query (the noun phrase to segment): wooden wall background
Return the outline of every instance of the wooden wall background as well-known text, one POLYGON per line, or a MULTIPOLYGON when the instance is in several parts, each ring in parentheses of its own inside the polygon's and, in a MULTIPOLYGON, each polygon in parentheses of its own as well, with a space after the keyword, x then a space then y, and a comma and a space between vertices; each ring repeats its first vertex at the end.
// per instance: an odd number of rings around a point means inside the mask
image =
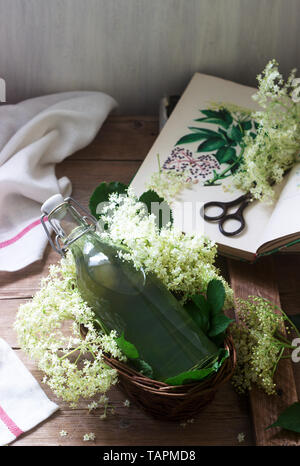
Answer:
POLYGON ((163 93, 181 93, 194 71, 209 73, 250 85, 255 85, 255 77, 262 69, 269 58, 277 57, 284 73, 294 66, 300 66, 299 28, 300 18, 300 0, 0 0, 0 76, 6 80, 7 90, 7 102, 14 103, 25 98, 59 91, 80 89, 91 90, 102 90, 114 96, 120 104, 119 112, 124 114, 157 114, 158 102, 163 93))

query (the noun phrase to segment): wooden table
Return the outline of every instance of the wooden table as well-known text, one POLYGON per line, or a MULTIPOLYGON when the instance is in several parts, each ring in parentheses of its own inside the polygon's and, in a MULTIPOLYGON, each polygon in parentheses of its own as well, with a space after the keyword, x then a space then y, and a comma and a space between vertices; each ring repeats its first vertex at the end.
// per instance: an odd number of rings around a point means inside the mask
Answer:
MULTIPOLYGON (((261 416, 265 414, 265 398, 257 402, 256 393, 249 398, 237 396, 229 382, 218 393, 214 401, 195 422, 184 427, 178 423, 159 422, 148 417, 135 406, 126 407, 122 404, 126 398, 115 387, 111 391, 110 397, 117 411, 105 421, 100 421, 100 412, 87 412, 87 402, 81 402, 77 409, 72 409, 65 403, 57 399, 47 387, 42 385, 50 399, 58 403, 60 408, 54 415, 28 433, 21 436, 13 445, 186 445, 239 445, 237 438, 239 433, 245 433, 245 440, 241 445, 266 444, 300 444, 299 439, 279 435, 265 436, 261 416), (88 432, 95 432, 96 438, 94 442, 83 442, 83 435, 88 432), (58 434, 62 429, 68 431, 68 436, 62 437, 58 434)), ((57 167, 57 176, 67 175, 72 181, 74 198, 87 205, 90 194, 100 182, 117 180, 126 183, 130 181, 156 138, 158 131, 158 120, 153 117, 111 117, 104 125, 98 136, 89 146, 70 157, 57 167)), ((282 307, 290 314, 300 312, 300 255, 277 255, 271 258, 261 259, 255 266, 236 262, 221 260, 224 273, 228 273, 237 294, 241 296, 250 290, 279 301, 280 297, 282 307)), ((42 374, 18 346, 15 332, 12 327, 19 305, 29 298, 38 290, 40 278, 46 275, 48 266, 60 259, 49 245, 43 260, 15 273, 0 273, 0 336, 7 341, 40 383, 42 379, 42 374)), ((295 364, 288 376, 288 396, 296 397, 294 378, 300 395, 300 364, 295 364)))

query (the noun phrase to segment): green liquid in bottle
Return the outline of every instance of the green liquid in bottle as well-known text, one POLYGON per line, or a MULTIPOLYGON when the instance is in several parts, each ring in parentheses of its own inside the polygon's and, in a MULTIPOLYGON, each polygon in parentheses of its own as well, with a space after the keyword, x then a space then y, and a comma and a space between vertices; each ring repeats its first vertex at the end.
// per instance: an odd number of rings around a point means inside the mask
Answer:
POLYGON ((187 313, 165 286, 152 274, 146 274, 142 271, 137 271, 131 263, 120 260, 117 255, 118 249, 100 240, 99 236, 93 232, 88 231, 69 245, 76 263, 78 288, 83 297, 93 310, 106 332, 115 329, 120 336, 124 331, 125 339, 134 344, 138 350, 141 358, 151 365, 154 379, 163 380, 193 368, 206 358, 215 356, 218 351, 214 343, 205 336, 202 331, 198 329, 187 313))

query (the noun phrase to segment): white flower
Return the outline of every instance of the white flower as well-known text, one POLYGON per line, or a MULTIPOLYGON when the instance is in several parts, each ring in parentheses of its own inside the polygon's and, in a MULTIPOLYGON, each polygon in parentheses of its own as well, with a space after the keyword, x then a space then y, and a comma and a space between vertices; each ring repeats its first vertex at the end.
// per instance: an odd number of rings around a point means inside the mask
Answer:
POLYGON ((99 404, 95 401, 92 401, 88 406, 88 408, 89 412, 93 410, 97 409, 98 405, 99 404))
POLYGON ((99 404, 102 405, 106 406, 108 404, 109 400, 109 399, 106 395, 102 395, 99 400, 99 404))
POLYGON ((237 437, 238 442, 240 443, 244 442, 245 438, 245 434, 242 432, 238 434, 237 437))
POLYGON ((95 435, 92 431, 91 433, 88 433, 84 434, 83 439, 83 441, 91 441, 95 440, 95 435))
POLYGON ((230 304, 232 300, 232 291, 226 282, 219 274, 214 264, 217 248, 214 242, 205 237, 184 234, 170 225, 159 230, 156 224, 154 215, 146 215, 142 210, 142 205, 135 196, 133 190, 129 188, 127 197, 122 196, 122 203, 119 195, 112 195, 106 208, 105 221, 108 225, 108 231, 99 234, 104 240, 109 238, 111 242, 124 246, 127 250, 119 252, 119 256, 124 260, 131 260, 137 269, 143 268, 146 273, 150 272, 155 274, 167 287, 171 291, 181 296, 184 302, 189 295, 205 292, 209 281, 214 278, 222 280, 225 286, 227 299, 226 304, 230 304))
POLYGON ((252 97, 260 104, 261 110, 252 113, 252 118, 257 122, 257 132, 256 136, 246 133, 242 141, 244 152, 242 163, 233 176, 233 182, 236 187, 246 192, 250 191, 254 198, 269 204, 273 203, 275 197, 274 184, 281 182, 286 171, 299 162, 300 142, 300 110, 299 87, 300 78, 295 78, 296 70, 292 70, 285 83, 278 69, 278 63, 274 60, 270 60, 262 74, 258 76, 259 88, 257 93, 252 97))
POLYGON ((42 381, 48 384, 58 397, 62 398, 75 408, 79 398, 90 398, 99 393, 105 393, 111 386, 117 382, 117 372, 105 364, 101 356, 102 340, 103 346, 108 353, 110 349, 114 357, 123 358, 115 340, 115 332, 104 336, 96 330, 93 324, 94 313, 82 299, 76 285, 76 273, 73 259, 70 253, 62 259, 59 265, 51 265, 49 269, 49 275, 41 281, 41 287, 32 300, 20 306, 14 326, 17 332, 19 342, 21 346, 33 359, 37 360, 39 369, 46 373, 42 381), (61 327, 65 321, 74 321, 71 327, 72 335, 67 337, 63 334, 61 327), (86 339, 82 339, 80 333, 80 323, 88 329, 88 335, 86 339), (85 359, 92 350, 93 355, 98 349, 97 355, 91 360, 85 359), (76 358, 84 364, 80 367, 76 362, 76 358), (101 373, 101 377, 95 376, 101 373), (78 349, 75 352, 72 348, 78 349), (72 356, 77 357, 72 360, 72 356))
POLYGON ((130 407, 130 402, 127 398, 123 403, 124 407, 130 407))
MULTIPOLYGON (((75 263, 70 252, 58 264, 49 266, 49 275, 41 280, 41 287, 32 300, 20 306, 14 326, 17 333, 19 343, 32 359, 37 361, 39 369, 46 373, 42 381, 48 384, 57 396, 70 403, 75 408, 80 398, 91 398, 98 394, 102 394, 99 402, 107 412, 108 398, 104 395, 117 381, 117 372, 105 363, 102 356, 102 351, 122 361, 127 361, 116 343, 117 332, 113 331, 107 336, 94 327, 94 312, 82 298, 77 287, 75 263), (63 332, 63 324, 70 322, 71 335, 66 336, 63 332), (88 331, 86 337, 82 338, 80 331, 82 324, 88 331)), ((232 302, 232 291, 214 265, 217 249, 215 244, 206 238, 181 233, 169 225, 159 231, 155 223, 155 217, 144 213, 132 190, 128 189, 128 196, 122 197, 112 193, 105 214, 105 220, 108 224, 109 231, 98 234, 107 240, 107 233, 111 242, 124 246, 120 254, 121 260, 131 260, 137 269, 143 268, 146 273, 154 273, 170 291, 180 296, 183 302, 192 294, 205 292, 209 281, 214 278, 222 280, 226 289, 227 305, 232 302)), ((91 402, 88 406, 90 410, 96 408, 96 402, 91 402)))

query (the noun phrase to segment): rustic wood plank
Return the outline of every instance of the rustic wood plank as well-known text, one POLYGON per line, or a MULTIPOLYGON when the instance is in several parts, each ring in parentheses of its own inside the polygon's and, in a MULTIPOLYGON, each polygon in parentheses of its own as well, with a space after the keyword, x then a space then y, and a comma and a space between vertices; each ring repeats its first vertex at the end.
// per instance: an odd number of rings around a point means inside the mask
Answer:
POLYGON ((124 161, 129 160, 143 160, 153 144, 158 134, 158 121, 156 117, 125 117, 113 116, 106 121, 98 134, 92 143, 72 156, 72 160, 114 160, 112 161, 120 160, 124 161))
POLYGON ((285 254, 276 254, 274 257, 275 269, 282 308, 289 314, 300 314, 300 279, 299 275, 300 265, 300 254, 293 254, 287 253, 285 254))
MULTIPOLYGON (((255 435, 257 445, 300 445, 299 436, 293 433, 289 433, 285 431, 278 432, 278 429, 270 429, 266 431, 265 428, 276 420, 280 412, 298 399, 294 375, 291 361, 286 360, 279 364, 276 376, 276 382, 279 390, 280 396, 270 396, 266 395, 255 386, 250 393, 250 397, 255 435)), ((257 295, 266 298, 280 306, 280 300, 275 271, 274 258, 270 256, 261 259, 256 263, 252 265, 238 261, 229 260, 229 271, 231 280, 231 284, 236 297, 246 298, 250 295, 257 295)))
MULTIPOLYGON (((129 408, 124 407, 125 395, 116 387, 112 388, 109 393, 110 400, 116 411, 114 415, 110 414, 107 420, 102 421, 98 418, 102 413, 101 409, 88 413, 87 405, 90 401, 81 401, 76 409, 71 409, 67 404, 56 398, 51 390, 47 386, 42 385, 48 397, 59 405, 60 410, 44 422, 18 439, 13 445, 168 445, 239 445, 237 435, 241 432, 245 432, 245 441, 242 445, 251 445, 253 440, 248 418, 249 410, 247 399, 238 397, 228 382, 217 394, 215 399, 194 422, 184 427, 176 422, 172 423, 154 420, 132 404, 129 408), (83 442, 83 435, 89 432, 94 432, 96 436, 95 442, 83 442), (70 434, 66 437, 60 437, 59 433, 63 429, 70 434)), ((43 377, 42 373, 36 369, 36 365, 19 349, 16 353, 40 384, 43 377)))
MULTIPOLYGON (((109 394, 117 413, 116 417, 112 415, 106 423, 99 419, 102 410, 89 414, 87 407, 89 401, 81 400, 76 410, 72 410, 68 404, 57 398, 47 386, 42 386, 49 398, 59 405, 60 411, 38 427, 19 439, 15 444, 22 445, 54 445, 83 444, 82 437, 87 432, 96 432, 96 445, 135 445, 142 444, 149 445, 153 444, 162 445, 212 445, 216 444, 229 445, 238 444, 237 435, 241 432, 245 432, 245 441, 243 445, 252 445, 253 439, 249 419, 250 409, 247 398, 239 398, 229 382, 219 392, 214 401, 193 424, 189 424, 185 428, 176 423, 166 423, 155 421, 147 416, 136 407, 127 409, 123 406, 124 396, 117 388, 113 388, 109 394), (67 438, 61 438, 58 432, 63 429, 71 433, 67 438), (144 429, 139 429, 139 433, 134 435, 135 425, 142 425, 144 429)), ((16 353, 40 384, 44 375, 37 368, 35 362, 31 361, 25 353, 18 348, 16 333, 13 328, 13 324, 19 305, 27 300, 21 299, 10 299, 2 301, 0 316, 1 337, 5 339, 12 347, 17 348, 16 353)))
POLYGON ((89 160, 88 162, 80 160, 74 160, 72 156, 56 167, 56 173, 58 177, 67 176, 72 182, 73 189, 72 192, 72 196, 81 202, 84 206, 88 206, 89 199, 94 189, 102 182, 119 181, 128 184, 134 176, 140 165, 141 161, 105 161, 89 160))
MULTIPOLYGON (((300 254, 291 254, 278 254, 274 256, 275 267, 280 298, 282 309, 289 315, 300 314, 300 290, 299 281, 300 259, 300 254)), ((300 363, 294 363, 293 366, 295 380, 299 399, 300 399, 300 363)))

